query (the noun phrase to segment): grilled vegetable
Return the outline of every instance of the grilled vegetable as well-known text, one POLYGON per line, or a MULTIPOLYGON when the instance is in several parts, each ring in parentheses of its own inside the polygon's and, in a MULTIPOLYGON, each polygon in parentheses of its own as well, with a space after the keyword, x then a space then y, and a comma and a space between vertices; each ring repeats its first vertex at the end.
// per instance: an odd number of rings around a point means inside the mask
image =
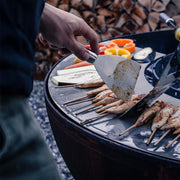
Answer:
POLYGON ((109 49, 110 48, 123 47, 123 49, 127 50, 132 53, 133 52, 135 51, 135 44, 133 40, 131 39, 113 39, 115 40, 111 40, 111 42, 107 45, 109 49))
POLYGON ((88 65, 90 66, 86 66, 74 68, 69 69, 57 70, 57 76, 53 76, 51 81, 57 85, 68 84, 83 84, 87 82, 87 79, 90 82, 98 82, 102 81, 101 77, 100 77, 95 68, 94 65, 88 65))
POLYGON ((109 48, 105 50, 104 53, 106 55, 117 55, 125 57, 129 59, 131 58, 131 54, 128 50, 121 48, 109 48))
POLYGON ((141 50, 136 53, 135 54, 132 58, 134 60, 140 63, 147 63, 153 60, 154 60, 155 56, 155 52, 151 49, 153 48, 147 47, 141 50))

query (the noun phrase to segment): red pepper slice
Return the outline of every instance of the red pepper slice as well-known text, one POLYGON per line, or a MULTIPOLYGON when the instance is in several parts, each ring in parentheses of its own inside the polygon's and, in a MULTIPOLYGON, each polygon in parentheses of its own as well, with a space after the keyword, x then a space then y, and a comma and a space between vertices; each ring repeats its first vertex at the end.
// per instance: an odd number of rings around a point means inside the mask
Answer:
MULTIPOLYGON (((102 55, 104 54, 105 49, 107 49, 107 45, 99 43, 99 54, 102 55)), ((90 45, 86 45, 87 48, 90 49, 91 49, 90 45)))

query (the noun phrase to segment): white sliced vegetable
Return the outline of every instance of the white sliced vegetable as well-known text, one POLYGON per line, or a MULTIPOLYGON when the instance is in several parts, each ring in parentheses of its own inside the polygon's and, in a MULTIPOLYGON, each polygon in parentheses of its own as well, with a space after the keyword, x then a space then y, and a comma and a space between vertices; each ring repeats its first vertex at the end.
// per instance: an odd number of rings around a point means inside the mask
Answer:
POLYGON ((153 48, 147 47, 141 50, 136 53, 135 54, 132 59, 138 62, 144 63, 149 62, 153 60, 154 60, 155 54, 155 52, 151 49, 153 48))
POLYGON ((57 75, 60 75, 69 74, 81 71, 91 71, 89 70, 94 71, 96 71, 95 67, 93 66, 95 65, 88 65, 90 66, 85 66, 73 68, 60 70, 57 70, 57 75))
POLYGON ((93 66, 90 65, 90 66, 74 68, 63 70, 57 70, 57 72, 58 76, 56 76, 52 77, 52 82, 56 84, 56 85, 65 84, 79 84, 86 83, 88 81, 102 81, 101 77, 99 75, 93 66))

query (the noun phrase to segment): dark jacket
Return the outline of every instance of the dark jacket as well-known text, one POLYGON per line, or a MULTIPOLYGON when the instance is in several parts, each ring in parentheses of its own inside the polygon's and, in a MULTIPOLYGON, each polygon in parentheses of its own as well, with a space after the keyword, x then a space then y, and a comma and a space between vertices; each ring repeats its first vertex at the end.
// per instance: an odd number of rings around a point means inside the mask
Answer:
POLYGON ((40 18, 44 4, 44 0, 1 0, 0 9, 0 93, 4 92, 12 94, 18 94, 28 96, 32 90, 33 82, 34 61, 35 41, 39 30, 40 18))

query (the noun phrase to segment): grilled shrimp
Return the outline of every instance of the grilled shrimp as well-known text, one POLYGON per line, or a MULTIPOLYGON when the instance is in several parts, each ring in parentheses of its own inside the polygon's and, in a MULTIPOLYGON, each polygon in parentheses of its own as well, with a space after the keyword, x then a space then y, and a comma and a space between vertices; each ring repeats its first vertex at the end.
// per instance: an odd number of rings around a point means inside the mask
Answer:
POLYGON ((120 105, 121 106, 116 106, 109 108, 104 111, 104 113, 111 113, 120 114, 124 112, 130 108, 138 102, 141 98, 145 96, 144 94, 136 95, 134 94, 131 99, 131 101, 126 102, 120 105))
POLYGON ((154 131, 156 129, 158 129, 164 125, 168 120, 168 119, 172 113, 173 113, 175 109, 173 105, 167 105, 169 104, 165 105, 165 107, 158 112, 153 120, 152 127, 151 125, 151 130, 154 131))
POLYGON ((173 128, 177 129, 180 128, 180 106, 177 106, 175 111, 168 120, 168 121, 165 125, 161 127, 161 130, 173 129, 173 128))
POLYGON ((97 102, 112 94, 112 92, 109 88, 108 90, 103 91, 95 96, 95 98, 91 101, 93 102, 97 102))
POLYGON ((105 83, 104 85, 98 88, 91 90, 86 93, 87 96, 92 96, 96 95, 101 92, 109 89, 105 83))
POLYGON ((138 102, 138 100, 132 100, 130 101, 129 101, 120 105, 121 106, 117 106, 109 108, 102 112, 107 113, 111 113, 120 114, 124 112, 130 108, 138 102))
POLYGON ((172 133, 174 134, 180 134, 180 128, 179 128, 172 133))
POLYGON ((143 124, 148 122, 148 120, 150 120, 153 116, 157 115, 155 114, 164 107, 166 103, 163 101, 157 101, 149 108, 148 108, 140 115, 135 124, 135 128, 136 127, 143 125, 143 124))
POLYGON ((101 108, 96 110, 96 112, 100 112, 112 107, 121 105, 123 102, 123 100, 119 99, 121 100, 118 100, 109 104, 108 104, 101 108))

